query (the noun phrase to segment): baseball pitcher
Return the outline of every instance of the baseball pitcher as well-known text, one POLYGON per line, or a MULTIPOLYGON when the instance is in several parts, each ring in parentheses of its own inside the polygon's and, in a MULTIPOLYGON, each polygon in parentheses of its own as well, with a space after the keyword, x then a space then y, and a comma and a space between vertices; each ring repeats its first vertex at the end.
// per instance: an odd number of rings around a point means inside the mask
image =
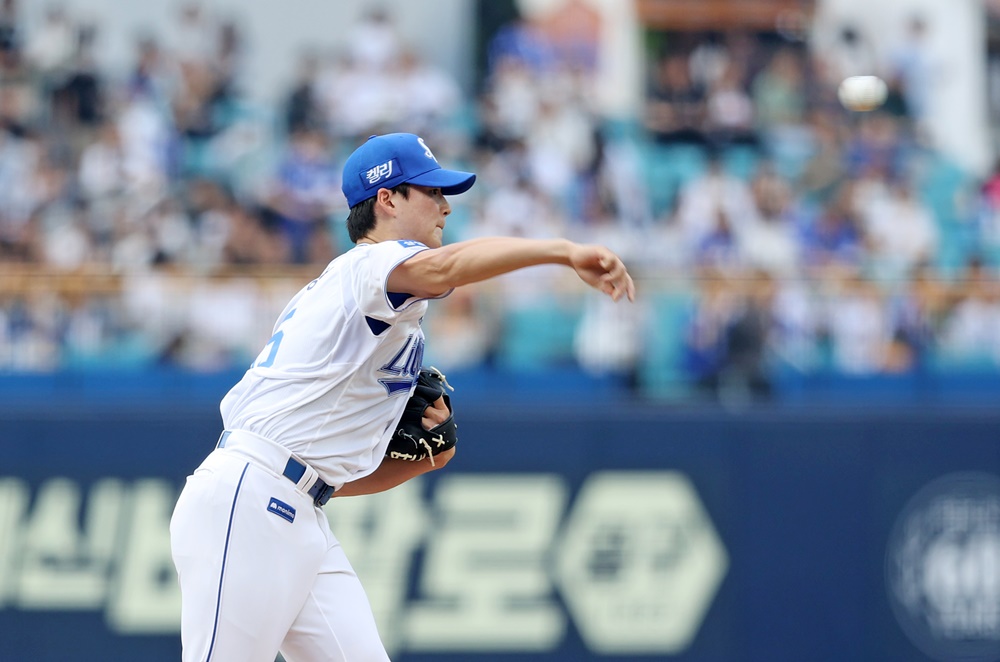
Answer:
POLYGON ((190 662, 272 662, 279 650, 287 661, 377 662, 387 660, 365 592, 320 508, 334 497, 370 494, 390 489, 418 475, 444 467, 455 454, 457 438, 447 381, 439 372, 423 366, 424 336, 420 325, 430 300, 446 296, 455 288, 529 266, 548 263, 569 266, 587 284, 615 299, 634 299, 634 284, 620 258, 604 247, 559 240, 484 238, 442 246, 442 232, 451 209, 446 196, 464 193, 475 183, 475 174, 441 168, 428 146, 416 135, 399 133, 370 137, 345 162, 342 187, 350 207, 347 229, 356 246, 338 257, 291 299, 276 320, 272 335, 246 373, 220 402, 224 429, 214 449, 187 479, 170 521, 171 549, 181 588, 183 660, 190 662))

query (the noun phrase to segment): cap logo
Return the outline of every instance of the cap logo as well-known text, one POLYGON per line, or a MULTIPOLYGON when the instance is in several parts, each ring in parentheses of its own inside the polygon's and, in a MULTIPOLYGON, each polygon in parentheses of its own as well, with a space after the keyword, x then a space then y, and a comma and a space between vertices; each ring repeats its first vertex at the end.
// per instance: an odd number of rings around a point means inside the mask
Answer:
POLYGON ((394 159, 390 159, 389 161, 373 167, 366 171, 362 177, 364 181, 366 190, 372 188, 382 182, 393 177, 394 172, 399 168, 394 159))
POLYGON ((428 158, 433 160, 437 162, 436 158, 430 149, 425 143, 423 138, 418 137, 418 141, 419 145, 423 147, 425 151, 424 150, 424 155, 428 158))

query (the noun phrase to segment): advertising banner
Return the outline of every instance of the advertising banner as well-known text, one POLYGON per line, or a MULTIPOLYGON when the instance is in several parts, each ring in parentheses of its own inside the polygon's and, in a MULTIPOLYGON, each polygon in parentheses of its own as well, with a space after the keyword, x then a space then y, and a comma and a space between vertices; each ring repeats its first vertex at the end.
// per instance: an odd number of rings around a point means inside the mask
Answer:
MULTIPOLYGON (((990 410, 779 410, 742 413, 617 406, 609 411, 568 405, 503 412, 472 409, 461 416, 459 454, 448 467, 376 496, 333 499, 324 509, 366 588, 393 661, 457 660, 562 662, 646 660, 994 660, 1000 647, 1000 415, 990 410)), ((170 556, 167 523, 184 478, 212 448, 221 430, 214 408, 68 412, 31 408, 0 413, 0 660, 179 660, 179 593, 170 556)))

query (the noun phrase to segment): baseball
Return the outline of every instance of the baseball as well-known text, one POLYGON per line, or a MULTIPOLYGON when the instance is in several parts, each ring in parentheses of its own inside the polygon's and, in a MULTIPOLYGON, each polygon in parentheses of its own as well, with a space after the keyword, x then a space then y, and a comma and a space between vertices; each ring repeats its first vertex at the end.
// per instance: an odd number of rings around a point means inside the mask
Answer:
POLYGON ((841 83, 838 89, 838 97, 843 106, 849 110, 861 112, 874 110, 885 102, 888 90, 885 82, 877 76, 871 75, 860 75, 846 78, 841 83))

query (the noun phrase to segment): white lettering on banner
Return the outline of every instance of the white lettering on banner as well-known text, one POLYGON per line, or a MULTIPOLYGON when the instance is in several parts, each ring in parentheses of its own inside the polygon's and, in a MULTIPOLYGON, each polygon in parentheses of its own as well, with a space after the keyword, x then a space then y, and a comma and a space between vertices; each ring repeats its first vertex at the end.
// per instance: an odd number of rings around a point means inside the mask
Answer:
POLYGON ((135 484, 122 542, 123 553, 117 579, 117 585, 109 600, 107 615, 109 624, 115 631, 129 634, 144 633, 167 633, 179 630, 181 599, 170 549, 169 522, 178 493, 169 482, 157 479, 145 479, 135 484))
POLYGON ((593 474, 582 488, 565 529, 558 554, 557 572, 562 592, 585 641, 592 650, 603 653, 680 653, 690 645, 729 565, 727 555, 690 481, 679 472, 660 471, 656 472, 610 472, 593 474))
POLYGON ((19 549, 23 519, 27 506, 29 495, 28 485, 22 480, 14 478, 0 479, 0 607, 4 606, 16 587, 12 585, 18 573, 15 567, 15 551, 19 549))
MULTIPOLYGON (((677 654, 690 645, 728 565, 727 556, 691 484, 680 472, 599 472, 587 478, 570 512, 566 514, 569 492, 565 479, 555 474, 449 474, 437 479, 430 503, 424 498, 425 479, 416 479, 387 492, 358 499, 336 499, 324 509, 334 530, 364 584, 387 648, 393 654, 410 651, 544 653, 558 649, 565 637, 568 618, 555 593, 560 590, 581 637, 592 651, 607 654, 677 654), (406 597, 414 582, 415 597, 406 597), (565 531, 558 535, 565 514, 565 531)), ((143 479, 128 486, 110 477, 92 484, 85 502, 80 484, 61 477, 41 483, 31 507, 30 490, 19 478, 0 479, 0 607, 28 610, 105 610, 110 631, 130 635, 179 632, 180 596, 170 555, 169 520, 179 487, 164 479, 143 479)))
POLYGON ((552 596, 552 585, 544 564, 566 502, 566 489, 559 475, 452 475, 440 478, 435 495, 435 505, 440 517, 439 529, 429 538, 419 582, 419 599, 411 605, 406 623, 407 651, 443 650, 482 651, 486 650, 543 651, 555 648, 564 636, 565 617, 552 596))
POLYGON ((25 529, 23 541, 18 604, 25 608, 92 609, 99 607, 106 599, 108 576, 113 558, 122 501, 122 484, 114 480, 105 480, 95 485, 81 526, 80 519, 82 498, 80 486, 69 479, 59 478, 46 482, 40 490, 25 529))
POLYGON ((414 553, 422 543, 428 528, 427 508, 422 497, 423 480, 416 478, 391 490, 357 499, 335 499, 325 510, 334 532, 363 583, 377 621, 383 643, 390 654, 400 649, 402 642, 401 629, 397 625, 402 621, 407 587, 407 578, 413 574, 414 553))

